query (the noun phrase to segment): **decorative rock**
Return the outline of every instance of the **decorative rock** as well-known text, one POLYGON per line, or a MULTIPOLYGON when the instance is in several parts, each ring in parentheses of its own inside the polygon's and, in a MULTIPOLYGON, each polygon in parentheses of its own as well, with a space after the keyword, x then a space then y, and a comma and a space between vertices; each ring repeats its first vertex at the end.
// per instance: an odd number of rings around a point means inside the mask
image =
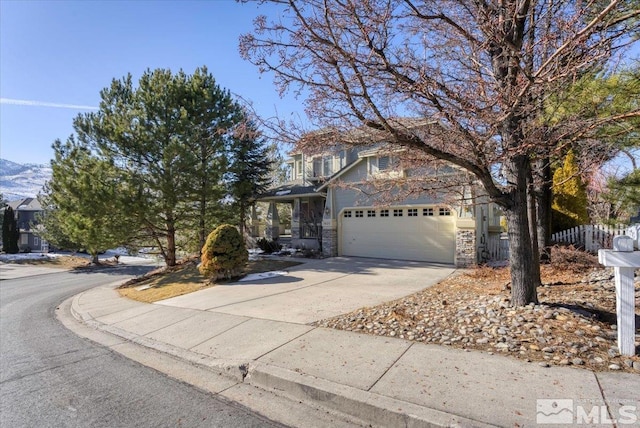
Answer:
POLYGON ((571 361, 573 365, 583 365, 586 363, 580 358, 575 358, 571 360, 571 361))
POLYGON ((538 365, 542 367, 550 367, 550 364, 546 362, 539 362, 538 365))
POLYGON ((619 365, 615 364, 611 364, 607 367, 611 370, 619 370, 622 368, 619 365))

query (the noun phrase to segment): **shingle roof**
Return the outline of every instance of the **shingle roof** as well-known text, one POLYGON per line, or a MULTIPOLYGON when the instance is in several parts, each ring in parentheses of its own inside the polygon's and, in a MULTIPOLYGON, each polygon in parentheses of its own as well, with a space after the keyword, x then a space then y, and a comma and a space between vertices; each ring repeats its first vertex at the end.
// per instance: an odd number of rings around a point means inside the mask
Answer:
POLYGON ((320 193, 316 192, 316 185, 307 185, 296 183, 287 183, 282 185, 268 190, 257 197, 258 200, 263 199, 279 197, 285 198, 288 196, 295 196, 309 194, 315 194, 320 195, 320 193))
POLYGON ((35 198, 26 198, 18 200, 9 202, 8 204, 14 211, 18 210, 35 211, 41 211, 42 207, 39 201, 35 198))

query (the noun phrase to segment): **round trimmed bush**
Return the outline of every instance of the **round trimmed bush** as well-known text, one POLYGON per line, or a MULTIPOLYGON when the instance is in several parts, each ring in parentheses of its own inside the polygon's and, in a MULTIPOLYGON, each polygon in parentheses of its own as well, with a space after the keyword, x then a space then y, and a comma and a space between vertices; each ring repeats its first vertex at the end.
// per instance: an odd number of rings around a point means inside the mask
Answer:
POLYGON ((248 253, 243 238, 234 226, 227 224, 223 224, 218 227, 208 235, 206 242, 201 252, 201 264, 199 269, 202 274, 209 277, 213 280, 224 278, 228 279, 241 275, 243 269, 248 261, 248 253))

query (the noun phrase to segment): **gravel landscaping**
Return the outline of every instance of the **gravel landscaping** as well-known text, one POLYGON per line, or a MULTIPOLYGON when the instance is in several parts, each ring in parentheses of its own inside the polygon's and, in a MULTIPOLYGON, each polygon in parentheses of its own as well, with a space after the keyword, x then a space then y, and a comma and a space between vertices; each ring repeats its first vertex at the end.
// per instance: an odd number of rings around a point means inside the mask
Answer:
MULTIPOLYGON (((599 266, 593 256, 570 249, 556 249, 553 256, 559 260, 552 265, 542 266, 543 286, 537 290, 540 304, 517 308, 510 306, 509 272, 507 267, 497 268, 483 267, 458 271, 437 285, 401 299, 373 307, 366 307, 347 314, 317 322, 313 325, 467 349, 473 349, 509 355, 544 366, 558 365, 579 367, 598 371, 611 370, 640 373, 640 356, 627 357, 619 355, 616 344, 615 286, 613 280, 613 269, 599 266)), ((637 308, 640 297, 639 270, 636 274, 636 327, 640 327, 640 313, 637 308)), ((640 330, 636 329, 636 345, 640 345, 640 330)))

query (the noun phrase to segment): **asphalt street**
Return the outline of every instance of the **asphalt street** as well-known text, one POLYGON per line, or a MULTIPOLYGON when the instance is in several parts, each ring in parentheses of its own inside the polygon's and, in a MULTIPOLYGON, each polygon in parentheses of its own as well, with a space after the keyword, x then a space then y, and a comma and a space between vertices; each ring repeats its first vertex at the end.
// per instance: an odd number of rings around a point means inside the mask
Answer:
POLYGON ((142 266, 104 270, 90 273, 64 272, 0 281, 0 427, 251 427, 282 426, 238 404, 170 378, 159 372, 132 361, 104 347, 77 336, 59 323, 55 316, 56 307, 67 298, 89 288, 113 282, 128 275, 141 273, 142 266))

